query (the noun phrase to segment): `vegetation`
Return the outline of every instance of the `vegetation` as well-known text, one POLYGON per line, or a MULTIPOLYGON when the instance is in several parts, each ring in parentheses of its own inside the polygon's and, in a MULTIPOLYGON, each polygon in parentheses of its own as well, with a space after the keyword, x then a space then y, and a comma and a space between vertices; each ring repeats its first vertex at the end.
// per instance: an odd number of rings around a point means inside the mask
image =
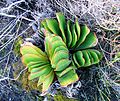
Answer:
POLYGON ((43 85, 42 90, 43 93, 47 93, 46 92, 54 80, 54 79, 56 76, 59 82, 60 82, 61 86, 66 86, 78 80, 78 77, 75 71, 76 68, 85 67, 98 63, 102 57, 102 55, 99 51, 92 49, 86 49, 95 46, 97 43, 97 39, 95 35, 91 32, 90 32, 89 28, 85 25, 80 28, 80 27, 77 21, 75 22, 77 23, 73 24, 74 27, 69 26, 67 29, 67 33, 66 31, 65 22, 65 18, 63 14, 61 13, 56 13, 57 17, 59 24, 58 24, 56 20, 52 19, 47 20, 49 19, 43 21, 42 23, 45 29, 43 33, 44 33, 45 37, 45 43, 44 41, 45 47, 45 52, 44 52, 39 48, 35 46, 31 43, 27 42, 26 44, 22 46, 20 51, 22 55, 22 62, 27 66, 30 73, 29 78, 29 80, 32 80, 36 78, 39 78, 37 86, 41 85, 42 84, 43 85), (71 43, 67 42, 66 38, 67 36, 69 40, 70 38, 71 43), (70 49, 72 49, 72 51, 70 54, 73 56, 69 57, 69 52, 70 49), (72 33, 69 28, 72 28, 72 33), (80 50, 80 49, 85 49, 81 51, 80 50), (66 36, 65 34, 66 32, 66 36))

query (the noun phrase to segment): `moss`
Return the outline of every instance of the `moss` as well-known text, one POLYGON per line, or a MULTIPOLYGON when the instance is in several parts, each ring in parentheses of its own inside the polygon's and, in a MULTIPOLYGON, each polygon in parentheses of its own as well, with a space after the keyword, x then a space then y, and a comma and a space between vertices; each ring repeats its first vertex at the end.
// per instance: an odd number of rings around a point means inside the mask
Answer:
POLYGON ((62 93, 59 92, 58 94, 54 96, 54 101, 78 101, 78 100, 70 98, 65 97, 62 93))
POLYGON ((4 71, 3 69, 0 69, 0 75, 3 75, 4 71))
MULTIPOLYGON (((21 74, 17 80, 19 82, 22 84, 22 88, 29 92, 29 91, 34 90, 42 91, 40 90, 42 89, 41 86, 37 87, 37 80, 30 80, 32 81, 28 80, 29 73, 27 69, 26 71, 25 71, 22 73, 21 74)), ((14 78, 16 78, 19 74, 21 71, 22 70, 25 68, 22 64, 23 63, 17 62, 13 64, 14 71, 13 75, 14 73, 14 78)))
MULTIPOLYGON (((27 70, 22 73, 21 74, 17 80, 18 81, 22 84, 22 88, 26 89, 26 91, 37 90, 41 91, 41 86, 37 87, 37 80, 30 80, 32 81, 28 80, 29 73, 27 70)), ((14 78, 16 78, 19 74, 21 71, 22 70, 25 68, 21 62, 22 61, 19 61, 13 64, 14 73, 12 74, 14 74, 14 78)), ((15 42, 14 45, 14 49, 13 50, 16 56, 17 55, 19 58, 20 56, 20 49, 22 42, 23 44, 23 40, 20 36, 15 42)))
MULTIPOLYGON (((17 81, 21 83, 22 88, 26 90, 28 92, 33 91, 31 90, 36 90, 41 91, 42 87, 41 86, 37 87, 37 80, 30 80, 32 81, 28 80, 29 72, 27 70, 23 72, 17 80, 17 81)), ((22 70, 25 68, 19 60, 18 62, 17 62, 13 64, 14 72, 14 78, 16 78, 21 71, 22 70)), ((55 100, 53 101, 78 101, 75 99, 70 99, 64 96, 63 95, 61 92, 57 92, 59 93, 52 98, 53 99, 55 100)), ((48 96, 48 101, 51 101, 51 97, 48 93, 47 98, 48 96)), ((37 95, 37 100, 39 98, 37 95)), ((41 100, 41 97, 40 98, 41 100)))
MULTIPOLYGON (((24 70, 22 74, 21 72, 21 74, 17 80, 19 82, 16 88, 19 88, 20 93, 22 89, 23 91, 23 89, 27 92, 25 96, 24 94, 25 97, 21 98, 22 100, 23 101, 42 101, 43 99, 44 98, 39 95, 40 93, 36 91, 41 91, 42 87, 41 89, 41 86, 37 87, 37 84, 36 80, 31 80, 33 81, 28 80, 29 71, 28 73, 27 69, 25 72, 24 70)), ((22 69, 23 70, 25 68, 19 60, 18 62, 14 63, 13 66, 14 71, 13 74, 14 74, 14 78, 18 77, 18 76, 22 69)))
POLYGON ((42 87, 41 89, 41 86, 37 87, 37 80, 30 80, 32 81, 28 80, 29 72, 27 70, 24 74, 23 72, 23 75, 21 79, 21 80, 23 87, 24 88, 28 91, 33 90, 37 90, 41 91, 42 87))
POLYGON ((23 44, 23 39, 20 37, 15 41, 14 45, 14 49, 13 50, 16 55, 20 55, 20 49, 22 42, 23 44))

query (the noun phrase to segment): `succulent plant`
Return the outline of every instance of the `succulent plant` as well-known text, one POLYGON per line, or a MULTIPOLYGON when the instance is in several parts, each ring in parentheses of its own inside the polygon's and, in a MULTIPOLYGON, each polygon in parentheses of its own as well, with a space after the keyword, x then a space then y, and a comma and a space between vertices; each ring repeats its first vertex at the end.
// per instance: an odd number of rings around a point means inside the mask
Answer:
POLYGON ((71 20, 66 21, 65 16, 60 12, 61 13, 56 13, 56 15, 57 19, 46 19, 41 22, 41 27, 48 31, 48 32, 52 34, 59 35, 63 40, 67 47, 69 51, 73 51, 71 52, 72 54, 72 59, 71 59, 73 64, 78 68, 81 67, 86 67, 90 66, 94 64, 96 64, 101 60, 102 56, 102 55, 99 51, 92 49, 88 49, 91 48, 97 45, 98 40, 95 33, 91 32, 89 28, 88 29, 87 25, 82 25, 80 26, 77 19, 74 24, 71 20))
POLYGON ((96 36, 92 31, 91 33, 89 29, 86 25, 80 26, 77 20, 76 21, 74 25, 69 19, 66 24, 64 15, 61 13, 57 13, 56 16, 57 16, 57 20, 55 19, 46 19, 41 22, 41 28, 44 28, 44 31, 43 31, 45 38, 44 42, 45 50, 44 52, 39 48, 35 46, 31 43, 27 43, 21 47, 20 51, 22 55, 22 62, 27 66, 30 73, 29 78, 29 80, 32 80, 36 78, 39 78, 38 82, 38 86, 42 84, 43 86, 42 92, 45 93, 54 80, 57 78, 61 85, 62 86, 66 86, 78 80, 78 76, 74 69, 76 69, 80 67, 85 67, 90 66, 99 62, 102 57, 102 55, 99 51, 92 49, 87 49, 93 47, 97 44, 98 40, 96 36))
POLYGON ((21 59, 23 63, 27 66, 30 73, 29 78, 29 80, 32 80, 36 78, 39 78, 38 82, 38 86, 42 84, 43 86, 42 92, 44 93, 46 92, 53 81, 55 77, 56 76, 61 85, 62 86, 66 86, 78 80, 78 77, 74 69, 74 67, 71 63, 71 60, 69 60, 69 52, 65 44, 62 40, 60 36, 53 35, 51 34, 47 34, 45 38, 45 52, 42 51, 42 50, 30 43, 28 43, 26 44, 21 47, 20 51, 22 55, 22 59, 21 59))

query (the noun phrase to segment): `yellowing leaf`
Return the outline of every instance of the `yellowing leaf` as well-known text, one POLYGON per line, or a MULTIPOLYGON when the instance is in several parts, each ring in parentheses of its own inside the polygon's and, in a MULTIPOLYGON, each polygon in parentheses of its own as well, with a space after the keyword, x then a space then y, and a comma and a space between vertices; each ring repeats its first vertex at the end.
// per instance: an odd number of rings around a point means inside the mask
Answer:
POLYGON ((61 77, 58 77, 59 83, 60 81, 61 86, 65 87, 70 84, 75 82, 79 79, 77 75, 74 70, 72 70, 68 72, 61 77))
POLYGON ((56 16, 59 23, 59 25, 61 32, 62 35, 61 36, 66 44, 66 39, 65 34, 66 24, 64 15, 60 12, 61 13, 56 13, 56 16))

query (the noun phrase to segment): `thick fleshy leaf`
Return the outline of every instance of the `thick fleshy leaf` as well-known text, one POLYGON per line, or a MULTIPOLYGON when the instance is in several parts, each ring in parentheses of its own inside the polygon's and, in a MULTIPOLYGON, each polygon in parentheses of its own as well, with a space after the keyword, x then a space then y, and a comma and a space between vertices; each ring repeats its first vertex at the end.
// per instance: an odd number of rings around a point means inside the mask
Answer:
POLYGON ((54 54, 59 51, 62 50, 66 52, 68 52, 68 49, 64 46, 60 46, 55 49, 53 54, 54 54))
POLYGON ((100 61, 96 53, 90 50, 87 51, 91 61, 91 64, 95 64, 99 62, 100 61))
POLYGON ((93 51, 97 54, 99 59, 101 60, 103 56, 103 54, 102 53, 98 51, 93 49, 88 49, 92 51, 93 51))
MULTIPOLYGON (((52 68, 51 69, 49 65, 48 67, 44 68, 43 68, 39 71, 32 73, 31 71, 31 74, 29 76, 29 80, 32 80, 39 77, 43 75, 46 75, 51 72, 52 68)), ((33 70, 33 69, 32 68, 32 70, 33 70)))
POLYGON ((30 46, 32 47, 40 54, 45 57, 47 57, 46 53, 44 52, 39 48, 34 45, 30 46))
POLYGON ((56 16, 59 23, 59 27, 61 31, 62 35, 62 38, 66 44, 65 30, 66 28, 65 16, 60 12, 61 13, 56 13, 56 16))
POLYGON ((52 70, 50 74, 49 72, 49 74, 43 82, 43 86, 42 91, 44 94, 48 89, 53 81, 54 77, 54 72, 52 70))
POLYGON ((45 40, 45 49, 48 55, 50 60, 51 60, 54 53, 55 49, 61 46, 64 46, 65 49, 65 46, 67 51, 67 48, 65 44, 60 37, 61 36, 50 35, 46 37, 45 40))
POLYGON ((49 62, 30 62, 27 66, 29 71, 29 73, 32 69, 37 68, 41 66, 49 64, 49 62))
POLYGON ((45 38, 44 45, 45 43, 45 53, 46 51, 48 58, 50 56, 50 52, 49 52, 51 48, 50 47, 50 41, 49 43, 50 39, 50 35, 48 34, 45 38))
MULTIPOLYGON (((71 62, 67 59, 69 59, 69 53, 67 48, 65 44, 60 37, 61 36, 57 36, 49 35, 49 39, 48 37, 45 38, 49 41, 45 41, 49 43, 45 44, 47 43, 44 44, 48 46, 45 46, 47 50, 46 50, 49 54, 49 58, 51 62, 52 68, 57 68, 58 66, 58 71, 59 69, 60 65, 59 67, 60 63, 59 65, 60 60, 65 59, 69 61, 65 64, 65 65, 71 62)), ((67 67, 63 67, 59 70, 66 68, 67 67)), ((61 63, 63 63, 62 60, 61 63)))
POLYGON ((42 63, 46 64, 50 62, 44 62, 38 61, 36 62, 29 62, 31 63, 27 64, 27 67, 29 67, 33 66, 34 68, 34 65, 38 65, 42 63))
POLYGON ((62 71, 56 72, 56 74, 59 78, 60 77, 64 75, 68 72, 73 69, 73 66, 71 66, 62 71))
POLYGON ((99 62, 100 60, 97 54, 96 53, 96 52, 90 50, 87 52, 89 52, 93 59, 92 65, 93 64, 95 64, 99 62))
POLYGON ((91 65, 90 58, 86 50, 84 50, 82 51, 83 55, 84 60, 85 58, 85 63, 84 67, 90 66, 91 65))
MULTIPOLYGON (((83 53, 80 51, 76 51, 78 52, 74 53, 75 57, 77 61, 80 66, 81 67, 85 65, 85 59, 83 57, 83 53)), ((73 59, 74 59, 74 58, 73 57, 73 59)))
POLYGON ((99 52, 99 51, 92 49, 88 49, 88 53, 89 51, 92 57, 93 57, 94 63, 92 64, 95 64, 99 62, 102 58, 103 57, 102 53, 99 52))
MULTIPOLYGON (((80 67, 79 60, 75 57, 77 57, 76 54, 73 54, 73 61, 75 66, 80 67)), ((80 57, 79 56, 79 58, 80 58, 80 57)), ((81 62, 81 61, 80 60, 80 62, 81 62)))
POLYGON ((70 84, 75 82, 79 79, 77 75, 74 70, 70 70, 70 71, 63 75, 64 76, 58 77, 59 83, 60 81, 61 86, 65 87, 70 84))
POLYGON ((96 46, 98 41, 97 37, 96 37, 95 33, 91 32, 87 35, 87 36, 85 40, 77 49, 77 50, 82 49, 90 48, 96 46))
POLYGON ((61 71, 68 67, 71 62, 69 59, 64 59, 60 60, 57 64, 58 65, 53 65, 51 66, 56 69, 53 71, 61 71))
POLYGON ((88 54, 90 59, 91 65, 94 64, 94 59, 91 54, 90 51, 90 49, 89 51, 87 50, 86 50, 88 54))
MULTIPOLYGON (((51 59, 56 48, 62 46, 66 47, 65 44, 61 41, 56 41, 52 43, 51 44, 51 48, 50 55, 50 59, 51 59)), ((66 49, 67 49, 68 48, 66 48, 66 49)))
POLYGON ((40 62, 44 61, 48 61, 48 60, 45 56, 44 58, 36 55, 34 54, 27 54, 23 55, 21 59, 24 64, 26 65, 31 62, 39 62, 40 60, 40 62))
POLYGON ((79 47, 85 40, 90 31, 90 29, 86 26, 88 25, 85 25, 81 26, 81 31, 79 40, 77 42, 76 47, 79 47))
POLYGON ((78 41, 80 37, 80 26, 78 22, 78 19, 76 19, 75 26, 77 37, 78 41))
POLYGON ((42 27, 41 25, 42 29, 44 26, 45 30, 46 30, 50 32, 51 34, 52 32, 48 27, 46 20, 44 20, 42 21, 41 22, 42 27))
POLYGON ((72 60, 71 65, 73 65, 75 70, 78 68, 80 67, 77 67, 74 61, 75 60, 72 60))
POLYGON ((40 55, 35 49, 30 46, 26 45, 24 47, 23 45, 20 49, 21 54, 23 55, 27 54, 31 54, 40 55))
POLYGON ((38 81, 37 86, 41 85, 46 79, 47 78, 55 72, 52 70, 51 71, 51 72, 46 75, 47 74, 40 76, 38 81))
POLYGON ((51 52, 50 52, 52 49, 51 40, 54 40, 51 38, 56 36, 54 34, 50 34, 48 32, 45 38, 44 45, 45 43, 45 50, 50 60, 51 55, 50 57, 51 52))
POLYGON ((54 34, 49 36, 52 38, 50 38, 50 42, 61 41, 62 41, 62 38, 59 36, 54 34))
POLYGON ((71 48, 75 46, 77 41, 77 35, 75 29, 75 24, 73 25, 71 31, 72 29, 72 42, 70 48, 71 46, 71 48))
POLYGON ((31 73, 39 72, 43 69, 47 68, 51 68, 51 65, 49 64, 45 64, 47 65, 43 65, 36 68, 33 68, 31 71, 31 73))
POLYGON ((40 49, 37 47, 33 45, 25 45, 21 47, 20 50, 20 51, 22 55, 29 54, 33 54, 37 55, 41 57, 47 57, 45 53, 40 49))
POLYGON ((99 51, 92 49, 87 49, 89 50, 77 51, 77 52, 73 54, 73 59, 72 63, 78 67, 78 68, 81 67, 86 67, 91 65, 96 64, 101 60, 102 55, 99 51))
POLYGON ((49 29, 50 29, 52 33, 57 35, 61 35, 61 34, 58 23, 57 22, 55 19, 46 19, 46 22, 49 29))
POLYGON ((68 43, 66 43, 68 47, 69 49, 72 42, 72 38, 71 27, 70 29, 71 25, 71 21, 69 19, 67 22, 67 31, 66 40, 67 38, 66 42, 68 43))
POLYGON ((61 50, 57 52, 53 55, 52 61, 51 59, 51 64, 56 65, 60 60, 64 59, 68 59, 69 57, 69 56, 68 52, 64 51, 65 50, 61 50))

